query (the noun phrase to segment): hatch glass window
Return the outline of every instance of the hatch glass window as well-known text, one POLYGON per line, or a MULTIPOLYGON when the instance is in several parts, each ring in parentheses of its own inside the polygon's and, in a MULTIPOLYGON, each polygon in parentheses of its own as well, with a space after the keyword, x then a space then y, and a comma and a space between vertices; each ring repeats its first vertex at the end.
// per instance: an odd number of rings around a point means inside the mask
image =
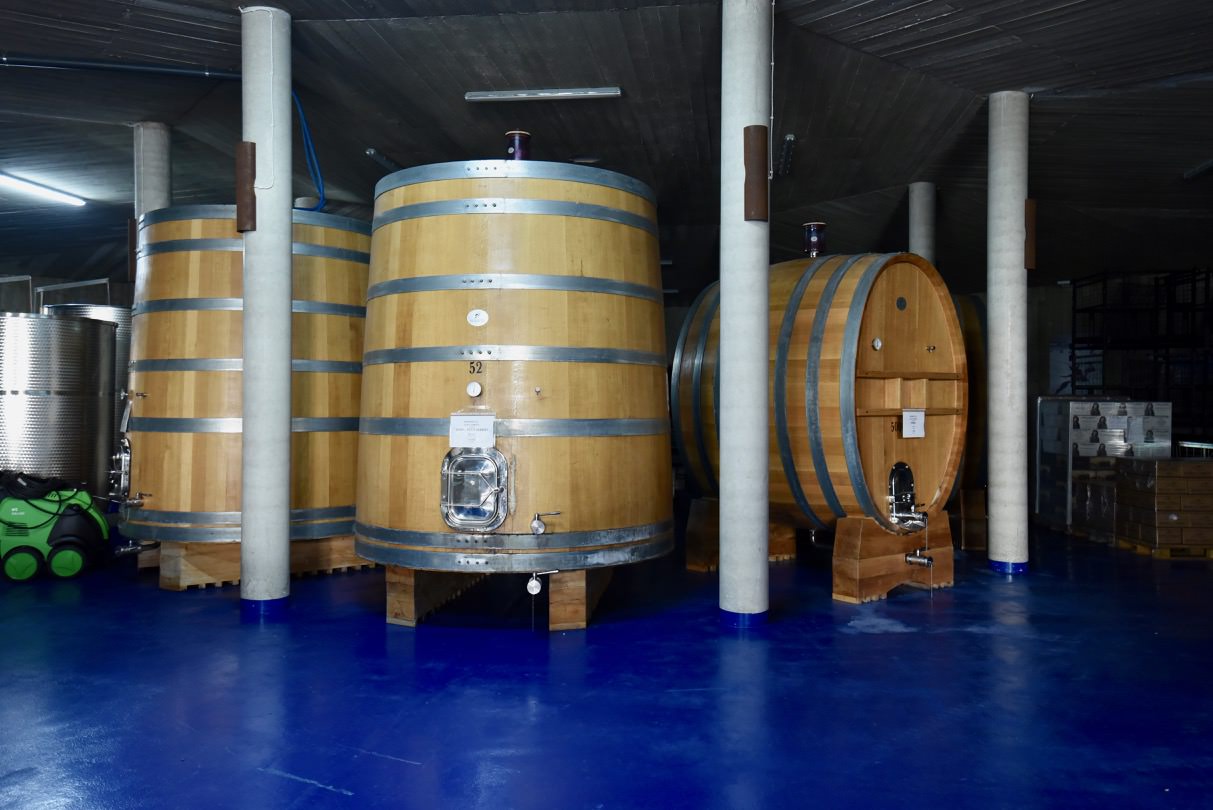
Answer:
POLYGON ((508 464, 500 452, 491 448, 453 448, 444 459, 442 469, 442 512, 444 520, 450 527, 474 531, 490 531, 501 525, 508 511, 508 464))

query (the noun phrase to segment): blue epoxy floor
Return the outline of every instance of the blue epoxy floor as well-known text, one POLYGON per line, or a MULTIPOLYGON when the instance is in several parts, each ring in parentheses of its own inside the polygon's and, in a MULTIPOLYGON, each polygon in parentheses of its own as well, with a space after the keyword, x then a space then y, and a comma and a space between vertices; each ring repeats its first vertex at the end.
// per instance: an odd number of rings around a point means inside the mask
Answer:
POLYGON ((623 808, 638 807, 1213 807, 1211 564, 1157 561, 1047 535, 1034 544, 1033 574, 1010 581, 990 574, 979 556, 959 560, 956 589, 934 592, 899 590, 889 601, 854 607, 830 601, 827 560, 820 552, 772 569, 773 623, 763 637, 737 638, 719 630, 714 579, 658 564, 616 578, 588 632, 531 632, 529 604, 517 579, 492 582, 416 631, 383 624, 383 571, 295 580, 291 623, 264 627, 239 625, 237 589, 167 593, 129 567, 114 568, 71 583, 0 584, 0 808, 349 807, 623 808), (505 613, 490 623, 483 612, 490 601, 505 613))

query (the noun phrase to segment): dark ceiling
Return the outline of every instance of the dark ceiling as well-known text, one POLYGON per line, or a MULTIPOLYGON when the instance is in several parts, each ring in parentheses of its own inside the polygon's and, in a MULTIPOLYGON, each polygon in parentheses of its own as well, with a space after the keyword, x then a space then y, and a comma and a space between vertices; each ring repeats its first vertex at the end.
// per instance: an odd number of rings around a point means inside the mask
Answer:
MULTIPOLYGON (((773 259, 795 255, 805 219, 827 220, 832 251, 904 249, 906 241, 906 183, 935 180, 939 195, 938 264, 957 291, 985 286, 986 94, 1007 88, 1031 91, 1030 194, 1038 200, 1038 283, 1103 271, 1179 269, 1206 264, 1213 253, 1213 171, 1186 181, 1183 174, 1213 159, 1213 5, 1203 0, 1164 0, 1146 5, 1115 0, 781 0, 777 5, 774 139, 797 136, 792 173, 773 182, 773 259)), ((533 157, 557 161, 586 156, 652 184, 658 191, 667 282, 683 300, 716 276, 720 12, 717 2, 352 0, 280 2, 293 16, 294 81, 309 117, 330 196, 345 213, 366 212, 382 168, 363 154, 371 146, 402 166, 500 155, 504 130, 523 127, 534 133, 533 157), (467 90, 620 85, 625 95, 619 100, 467 104, 467 90)), ((0 170, 80 194, 91 201, 84 209, 45 208, 17 195, 0 194, 0 273, 85 278, 125 274, 126 228, 132 197, 131 122, 156 119, 173 125, 174 202, 226 202, 232 199, 234 145, 240 136, 238 82, 125 73, 0 67, 0 170)), ((0 54, 239 70, 239 16, 231 0, 11 0, 0 7, 0 54)), ((299 149, 297 193, 311 192, 299 149)))

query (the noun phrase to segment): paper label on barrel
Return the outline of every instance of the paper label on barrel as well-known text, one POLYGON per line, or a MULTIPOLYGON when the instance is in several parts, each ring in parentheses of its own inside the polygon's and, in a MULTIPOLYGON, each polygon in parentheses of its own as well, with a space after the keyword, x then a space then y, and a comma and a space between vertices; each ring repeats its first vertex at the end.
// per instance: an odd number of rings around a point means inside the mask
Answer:
POLYGON ((487 311, 480 309, 472 309, 467 316, 467 322, 474 327, 478 327, 487 324, 489 317, 487 311))
POLYGON ((488 448, 495 447, 495 414, 489 413, 453 413, 450 418, 449 433, 450 446, 464 448, 488 448))
POLYGON ((919 409, 903 409, 902 420, 902 438, 925 438, 925 410, 919 409))

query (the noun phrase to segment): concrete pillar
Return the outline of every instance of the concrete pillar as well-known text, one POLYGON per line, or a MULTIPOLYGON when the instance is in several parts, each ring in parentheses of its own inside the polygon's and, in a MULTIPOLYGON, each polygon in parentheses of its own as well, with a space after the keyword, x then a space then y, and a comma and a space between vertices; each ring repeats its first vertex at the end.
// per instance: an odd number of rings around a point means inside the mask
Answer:
POLYGON ((167 124, 155 122, 138 122, 133 125, 134 155, 134 215, 136 219, 149 211, 171 206, 171 131, 167 124))
POLYGON ((256 143, 256 230, 244 233, 243 298, 243 405, 241 595, 245 617, 262 617, 285 611, 289 590, 290 560, 289 537, 291 412, 291 296, 292 191, 291 18, 285 11, 261 5, 242 8, 243 139, 256 143))
POLYGON ((721 274, 720 499, 720 606, 722 620, 729 626, 742 627, 765 623, 768 606, 768 307, 769 223, 744 220, 743 128, 752 125, 769 125, 772 9, 769 0, 725 0, 723 4, 721 115, 721 274))
POLYGON ((1027 348, 1027 280, 1025 266, 1025 202, 1027 198, 1029 97, 1025 92, 1009 91, 992 94, 989 99, 988 211, 987 242, 988 394, 989 514, 988 556, 992 569, 1010 574, 1026 572, 1028 557, 1028 435, 1027 348))
POLYGON ((935 223, 936 189, 935 184, 930 182, 914 182, 909 185, 909 251, 935 263, 935 223))

